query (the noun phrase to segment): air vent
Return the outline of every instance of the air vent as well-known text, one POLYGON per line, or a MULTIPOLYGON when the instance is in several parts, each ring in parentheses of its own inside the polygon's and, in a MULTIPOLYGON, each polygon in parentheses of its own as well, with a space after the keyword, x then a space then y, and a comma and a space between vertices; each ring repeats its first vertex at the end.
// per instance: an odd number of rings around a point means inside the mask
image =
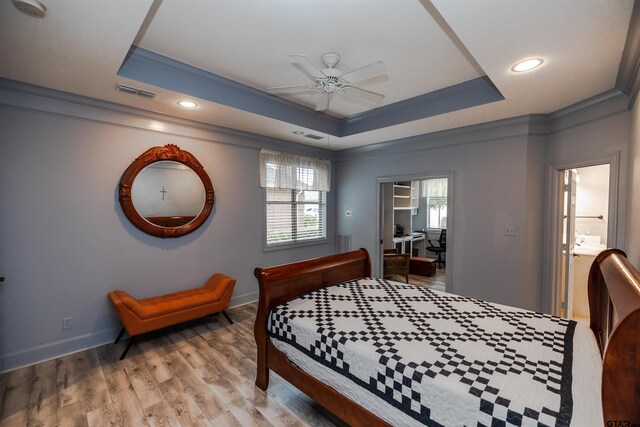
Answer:
POLYGON ((155 93, 120 84, 116 84, 115 89, 118 91, 126 93, 140 96, 148 98, 152 98, 156 96, 156 94, 155 93))
POLYGON ((305 134, 304 136, 311 139, 318 140, 322 139, 325 137, 323 136, 312 134, 305 134))
POLYGON ((140 96, 146 97, 148 98, 152 98, 156 96, 156 94, 151 92, 142 90, 138 90, 137 94, 140 96))
POLYGON ((339 253, 345 253, 351 251, 351 235, 337 235, 336 238, 336 252, 339 253))

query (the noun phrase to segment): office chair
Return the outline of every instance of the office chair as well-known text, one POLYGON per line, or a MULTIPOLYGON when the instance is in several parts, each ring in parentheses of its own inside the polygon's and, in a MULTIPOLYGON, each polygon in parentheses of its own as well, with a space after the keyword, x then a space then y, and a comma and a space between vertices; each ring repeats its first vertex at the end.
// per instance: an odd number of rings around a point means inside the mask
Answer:
POLYGON ((438 240, 428 239, 429 246, 425 249, 436 254, 437 254, 437 258, 436 262, 439 267, 440 264, 445 265, 445 261, 442 258, 442 254, 446 252, 446 229, 442 229, 438 240))

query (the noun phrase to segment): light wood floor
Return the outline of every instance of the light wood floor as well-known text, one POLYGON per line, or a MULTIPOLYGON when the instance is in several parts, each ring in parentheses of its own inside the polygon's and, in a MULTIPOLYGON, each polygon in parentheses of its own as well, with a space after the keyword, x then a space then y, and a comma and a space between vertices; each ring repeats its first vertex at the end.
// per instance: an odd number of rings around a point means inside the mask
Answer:
POLYGON ((442 267, 436 268, 436 273, 433 277, 409 274, 409 283, 418 285, 427 286, 433 289, 445 292, 446 288, 446 271, 444 266, 442 267))
MULTIPOLYGON (((269 387, 266 393, 254 386, 256 353, 253 331, 256 307, 255 303, 228 310, 235 324, 231 325, 222 316, 207 317, 139 337, 124 361, 117 360, 128 342, 126 338, 117 345, 108 345, 76 353, 0 375, 0 426, 149 426, 156 425, 179 426, 323 426, 344 425, 289 383, 272 373, 269 387)), ((410 283, 444 290, 445 270, 439 268, 435 277, 410 275, 410 283)))
MULTIPOLYGON (((446 272, 445 267, 441 267, 436 269, 436 275, 431 277, 427 276, 417 275, 413 274, 409 274, 409 283, 411 284, 430 287, 430 288, 441 291, 446 291, 446 272)), ((397 281, 404 283, 404 276, 393 276, 387 278, 389 279, 397 281)))
POLYGON ((299 391, 273 373, 267 393, 254 386, 256 353, 253 332, 256 303, 227 311, 235 323, 231 325, 222 317, 208 317, 137 338, 125 360, 117 360, 127 343, 126 339, 117 345, 108 345, 84 351, 0 375, 0 426, 155 426, 330 426, 342 424, 299 391))

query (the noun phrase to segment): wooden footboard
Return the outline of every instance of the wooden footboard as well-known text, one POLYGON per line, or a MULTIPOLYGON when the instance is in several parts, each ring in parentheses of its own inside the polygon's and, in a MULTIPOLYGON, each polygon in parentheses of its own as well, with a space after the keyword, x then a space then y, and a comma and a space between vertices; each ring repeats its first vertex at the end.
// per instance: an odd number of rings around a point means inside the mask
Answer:
POLYGON ((265 391, 268 385, 268 372, 269 368, 267 346, 269 341, 268 330, 268 316, 273 308, 299 296, 317 289, 337 284, 345 281, 358 279, 371 276, 371 266, 367 250, 362 248, 356 251, 267 268, 255 268, 254 274, 259 284, 259 302, 256 321, 254 327, 254 333, 258 351, 257 364, 257 376, 256 385, 265 391))
POLYGON ((388 426, 388 424, 362 407, 356 404, 326 385, 307 374, 294 364, 270 342, 268 332, 268 316, 273 308, 285 302, 317 289, 341 283, 345 281, 371 277, 371 265, 367 249, 360 249, 356 251, 279 266, 267 268, 256 268, 254 273, 259 283, 259 302, 254 331, 257 348, 257 368, 256 385, 263 390, 267 389, 269 381, 269 370, 273 370, 328 410, 352 426, 388 426))
POLYGON ((590 269, 588 286, 590 313, 590 325, 597 339, 603 358, 602 398, 605 426, 633 426, 640 425, 640 272, 627 260, 624 252, 615 248, 601 252, 596 258, 590 269))

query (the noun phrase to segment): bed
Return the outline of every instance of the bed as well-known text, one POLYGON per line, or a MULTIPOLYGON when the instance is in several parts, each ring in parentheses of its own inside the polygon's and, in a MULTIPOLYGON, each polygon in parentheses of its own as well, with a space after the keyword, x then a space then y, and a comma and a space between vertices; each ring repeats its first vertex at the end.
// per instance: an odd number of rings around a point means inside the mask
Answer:
POLYGON ((257 386, 266 391, 271 369, 350 425, 541 425, 576 426, 599 425, 630 426, 640 423, 640 273, 628 262, 624 253, 615 249, 604 251, 595 259, 589 275, 590 328, 561 318, 370 277, 371 266, 367 250, 361 250, 269 268, 256 268, 260 297, 254 331, 257 345, 257 386))

